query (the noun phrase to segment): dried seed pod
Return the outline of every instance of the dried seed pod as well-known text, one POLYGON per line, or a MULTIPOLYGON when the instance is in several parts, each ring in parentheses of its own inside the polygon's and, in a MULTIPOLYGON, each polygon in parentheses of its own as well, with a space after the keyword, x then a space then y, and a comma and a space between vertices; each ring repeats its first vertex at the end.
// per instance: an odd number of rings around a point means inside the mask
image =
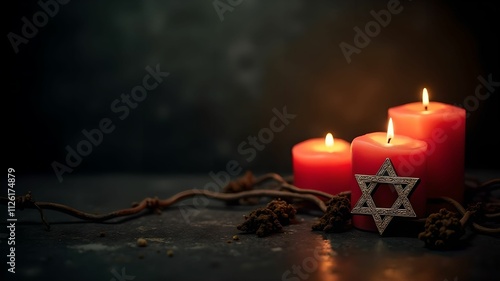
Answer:
POLYGON ((437 213, 432 214, 426 219, 425 226, 425 230, 418 235, 419 239, 425 242, 426 247, 434 249, 449 249, 457 246, 464 232, 463 226, 457 214, 449 211, 443 208, 437 213))
POLYGON ((266 208, 260 208, 253 211, 247 216, 245 216, 245 221, 241 224, 237 226, 237 229, 245 232, 252 233, 256 233, 259 237, 263 237, 282 230, 282 226, 279 221, 277 215, 272 211, 266 208))
POLYGON ((325 213, 319 220, 319 221, 312 226, 312 229, 321 231, 330 232, 339 232, 347 230, 350 226, 352 216, 350 206, 350 200, 345 196, 335 196, 327 202, 327 209, 325 213))

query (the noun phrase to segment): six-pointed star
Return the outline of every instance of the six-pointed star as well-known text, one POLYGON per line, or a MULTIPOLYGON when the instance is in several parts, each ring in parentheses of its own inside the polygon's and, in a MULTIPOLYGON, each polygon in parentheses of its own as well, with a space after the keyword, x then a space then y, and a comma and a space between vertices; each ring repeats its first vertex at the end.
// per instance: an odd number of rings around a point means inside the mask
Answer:
POLYGON ((398 177, 389 158, 386 158, 376 175, 365 175, 355 174, 355 177, 362 192, 361 196, 351 212, 353 214, 359 214, 372 215, 381 236, 388 225, 395 216, 400 217, 417 217, 408 198, 410 193, 417 183, 420 178, 404 177, 398 177), (379 183, 392 184, 397 192, 398 197, 393 204, 391 208, 377 208, 371 194, 379 183), (405 208, 400 209, 401 205, 405 208))

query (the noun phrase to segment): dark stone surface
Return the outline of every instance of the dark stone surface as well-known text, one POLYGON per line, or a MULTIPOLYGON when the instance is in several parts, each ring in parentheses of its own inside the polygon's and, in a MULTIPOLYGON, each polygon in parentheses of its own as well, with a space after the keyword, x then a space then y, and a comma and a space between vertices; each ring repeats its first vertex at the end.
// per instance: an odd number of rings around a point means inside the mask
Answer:
MULTIPOLYGON (((317 217, 317 213, 299 213, 295 224, 284 227, 284 232, 260 239, 254 234, 241 234, 235 226, 243 221, 243 216, 255 208, 241 206, 227 207, 221 202, 200 200, 187 200, 180 205, 164 210, 160 215, 152 214, 126 220, 117 220, 106 223, 89 223, 52 211, 45 211, 52 227, 51 231, 45 231, 35 210, 17 210, 16 243, 16 275, 8 274, 5 269, 6 249, 5 212, 2 212, 1 245, 3 280, 220 280, 437 280, 494 280, 499 276, 500 244, 498 238, 482 235, 473 236, 468 246, 463 249, 445 252, 436 252, 424 248, 423 242, 412 236, 395 236, 381 237, 377 234, 355 230, 337 234, 327 234, 311 231, 311 225, 317 217), (141 237, 148 241, 147 247, 138 247, 135 242, 141 237), (232 235, 238 235, 240 240, 233 240, 232 235), (166 254, 169 250, 173 251, 173 257, 166 254)), ((169 178, 136 176, 111 175, 103 176, 76 177, 59 184, 54 179, 42 177, 19 177, 16 187, 18 195, 32 189, 36 200, 64 203, 89 212, 105 212, 126 207, 132 202, 148 196, 168 197, 179 191, 189 188, 202 188, 209 181, 208 177, 182 176, 169 178)))

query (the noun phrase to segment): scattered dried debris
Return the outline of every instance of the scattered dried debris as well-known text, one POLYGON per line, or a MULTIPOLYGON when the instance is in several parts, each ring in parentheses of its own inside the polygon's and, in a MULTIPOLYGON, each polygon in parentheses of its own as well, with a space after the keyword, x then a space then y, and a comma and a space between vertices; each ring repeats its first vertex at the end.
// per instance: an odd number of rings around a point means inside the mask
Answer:
MULTIPOLYGON (((247 171, 244 175, 230 182, 223 188, 222 193, 237 193, 252 190, 254 185, 255 185, 256 179, 251 171, 247 171)), ((227 201, 226 204, 229 205, 255 205, 259 203, 259 199, 254 197, 246 197, 248 198, 243 198, 235 200, 227 201)))
POLYGON ((278 217, 279 222, 284 226, 289 225, 291 221, 295 218, 296 210, 290 203, 289 205, 286 201, 279 199, 275 199, 277 200, 273 200, 269 203, 268 203, 266 208, 274 212, 278 217))
POLYGON ((426 247, 434 249, 449 249, 458 245, 463 234, 465 233, 460 219, 456 213, 447 210, 443 208, 437 213, 432 214, 426 219, 424 232, 421 232, 417 237, 424 242, 426 247))
POLYGON ((351 217, 350 200, 345 196, 333 196, 327 203, 327 209, 324 215, 320 218, 318 222, 312 225, 312 229, 316 231, 335 232, 341 232, 346 230, 350 228, 351 222, 351 217))
POLYGON ((282 230, 282 226, 280 223, 276 214, 270 210, 266 208, 260 208, 253 211, 247 216, 245 216, 245 222, 237 226, 237 229, 245 232, 252 233, 256 233, 258 237, 263 237, 282 230))
POLYGON ((264 208, 260 208, 251 212, 249 215, 245 216, 245 221, 241 224, 237 226, 237 229, 243 231, 250 233, 256 233, 260 238, 282 230, 282 225, 288 225, 295 216, 296 211, 294 207, 281 199, 274 199, 264 208))
POLYGON ((146 239, 142 238, 138 238, 137 241, 137 246, 142 247, 146 247, 148 243, 146 239))

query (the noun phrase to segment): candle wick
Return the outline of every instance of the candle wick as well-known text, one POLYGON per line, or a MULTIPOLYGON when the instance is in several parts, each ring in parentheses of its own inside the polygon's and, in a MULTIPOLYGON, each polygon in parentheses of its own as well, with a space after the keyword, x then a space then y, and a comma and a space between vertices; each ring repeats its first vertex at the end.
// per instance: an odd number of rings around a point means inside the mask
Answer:
POLYGON ((387 143, 390 144, 390 143, 392 139, 393 138, 388 138, 387 143))
POLYGON ((428 106, 426 104, 424 107, 425 111, 429 110, 428 109, 428 106))

